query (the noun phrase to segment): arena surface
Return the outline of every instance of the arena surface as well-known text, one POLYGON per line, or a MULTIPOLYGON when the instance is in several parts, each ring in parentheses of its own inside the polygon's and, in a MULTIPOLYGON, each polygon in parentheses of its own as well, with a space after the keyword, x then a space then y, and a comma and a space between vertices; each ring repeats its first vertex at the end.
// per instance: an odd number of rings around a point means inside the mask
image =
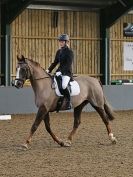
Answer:
MULTIPOLYGON (((55 143, 45 129, 43 122, 38 129, 33 138, 32 145, 29 150, 25 151, 18 149, 18 146, 23 143, 26 138, 28 134, 34 119, 36 115, 12 115, 12 119, 7 121, 0 121, 0 177, 133 177, 133 111, 122 111, 120 112, 116 112, 116 119, 112 122, 112 126, 114 134, 117 138, 118 142, 116 145, 112 145, 109 140, 107 135, 105 126, 100 118, 97 113, 82 113, 82 122, 74 139, 73 143, 71 147, 64 148, 55 143)), ((71 130, 73 124, 73 120, 72 113, 51 113, 51 126, 54 132, 62 139, 66 139, 68 134, 71 130)))

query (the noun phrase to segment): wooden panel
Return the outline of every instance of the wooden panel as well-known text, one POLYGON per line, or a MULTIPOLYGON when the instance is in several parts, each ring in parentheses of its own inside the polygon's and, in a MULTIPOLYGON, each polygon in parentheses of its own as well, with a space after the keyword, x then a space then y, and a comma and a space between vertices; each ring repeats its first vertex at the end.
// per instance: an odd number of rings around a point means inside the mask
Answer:
POLYGON ((58 45, 57 37, 62 33, 68 33, 70 36, 70 47, 73 49, 75 57, 74 66, 74 74, 87 74, 92 76, 99 77, 100 75, 100 57, 99 53, 100 53, 99 21, 99 14, 95 12, 84 12, 62 11, 40 10, 33 10, 29 9, 24 11, 21 15, 18 16, 11 26, 12 30, 12 36, 11 34, 12 42, 12 75, 15 76, 16 69, 16 57, 18 53, 25 55, 25 57, 34 59, 42 65, 46 70, 50 64, 54 60, 55 53, 59 46, 58 45))
POLYGON ((123 16, 119 21, 110 28, 110 50, 111 56, 110 54, 111 68, 111 80, 124 79, 133 79, 133 71, 124 71, 123 66, 124 65, 123 60, 123 42, 127 41, 128 42, 133 42, 133 37, 124 37, 123 34, 123 23, 127 22, 128 23, 133 23, 133 16, 132 14, 128 14, 128 15, 123 16))

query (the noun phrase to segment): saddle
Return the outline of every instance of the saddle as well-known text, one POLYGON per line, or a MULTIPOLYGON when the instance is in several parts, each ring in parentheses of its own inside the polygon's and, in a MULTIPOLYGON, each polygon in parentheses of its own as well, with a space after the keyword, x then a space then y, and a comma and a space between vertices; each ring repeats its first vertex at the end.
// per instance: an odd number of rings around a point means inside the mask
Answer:
MULTIPOLYGON (((57 111, 58 113, 61 108, 63 104, 64 100, 64 98, 62 86, 62 77, 60 76, 56 77, 58 76, 54 76, 52 86, 53 89, 54 87, 56 95, 60 98, 59 99, 57 103, 56 111, 57 111)), ((80 92, 80 88, 78 83, 76 83, 78 82, 74 80, 70 80, 70 81, 67 88, 69 90, 70 94, 70 96, 75 96, 79 94, 80 92)))
MULTIPOLYGON (((54 77, 53 82, 54 87, 56 95, 60 97, 64 96, 63 93, 62 84, 62 80, 61 75, 57 80, 56 77, 54 77)), ((68 83, 68 87, 67 87, 70 92, 70 96, 75 96, 79 94, 80 92, 80 88, 78 82, 74 80, 70 80, 69 85, 68 83)))

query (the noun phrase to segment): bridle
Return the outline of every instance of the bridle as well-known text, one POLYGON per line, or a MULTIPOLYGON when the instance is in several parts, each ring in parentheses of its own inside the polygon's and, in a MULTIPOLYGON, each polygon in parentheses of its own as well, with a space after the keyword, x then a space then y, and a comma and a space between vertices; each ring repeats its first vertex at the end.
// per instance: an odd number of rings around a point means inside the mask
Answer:
MULTIPOLYGON (((27 65, 26 69, 24 68, 26 73, 24 74, 27 76, 29 75, 29 77, 25 77, 27 78, 25 79, 30 79, 30 77, 31 75, 32 76, 30 67, 27 62, 25 63, 24 64, 26 64, 27 65)), ((51 75, 47 73, 49 75, 47 76, 46 76, 38 78, 32 78, 32 80, 40 80, 48 78, 52 78, 52 76, 51 75)), ((17 78, 14 80, 19 81, 24 83, 25 81, 26 80, 21 78, 17 78)), ((23 64, 23 62, 18 62, 18 64, 23 64)), ((46 71, 42 68, 44 71, 44 72, 46 71)), ((26 58, 25 57, 25 59, 26 59, 26 58)), ((31 67, 32 69, 32 66, 31 67)))
POLYGON ((31 63, 30 65, 29 61, 28 63, 29 59, 23 57, 22 59, 18 58, 18 65, 17 70, 18 68, 17 72, 18 72, 16 76, 15 80, 14 80, 11 82, 13 87, 14 85, 17 88, 22 88, 26 80, 29 79, 32 81, 30 82, 34 81, 46 79, 50 79, 53 80, 53 76, 50 74, 46 73, 44 69, 41 67, 43 69, 44 73, 44 77, 34 78, 33 71, 33 67, 31 63), (46 74, 48 75, 45 75, 46 74))

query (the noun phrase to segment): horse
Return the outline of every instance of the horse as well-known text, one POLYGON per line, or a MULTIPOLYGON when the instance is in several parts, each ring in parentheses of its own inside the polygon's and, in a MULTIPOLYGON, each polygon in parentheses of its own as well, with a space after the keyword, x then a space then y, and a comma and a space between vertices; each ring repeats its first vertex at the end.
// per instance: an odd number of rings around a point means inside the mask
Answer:
MULTIPOLYGON (((78 95, 72 96, 71 97, 72 108, 74 109, 74 119, 73 128, 68 137, 67 140, 63 140, 57 137, 53 132, 50 126, 50 118, 49 113, 52 112, 56 111, 57 101, 58 103, 59 98, 60 97, 56 95, 55 90, 50 86, 54 83, 50 75, 41 67, 39 63, 34 61, 31 59, 25 58, 22 54, 21 56, 17 56, 17 61, 18 59, 16 70, 16 77, 14 81, 14 86, 18 88, 22 88, 26 80, 29 79, 34 92, 35 98, 35 103, 38 109, 35 120, 31 127, 30 133, 25 142, 22 146, 27 149, 29 148, 32 138, 33 135, 42 121, 44 121, 45 127, 47 131, 51 136, 55 142, 57 142, 60 146, 67 147, 72 145, 72 141, 75 134, 81 122, 81 113, 84 107, 85 107, 89 102, 91 105, 97 112, 100 116, 106 127, 109 139, 114 145, 117 141, 116 137, 113 135, 112 130, 110 123, 115 117, 114 112, 111 107, 104 95, 102 86, 99 81, 99 80, 93 77, 85 76, 81 75, 74 78, 78 83, 80 87, 80 92, 78 95)), ((65 110, 65 106, 61 106, 61 110, 65 110)))

